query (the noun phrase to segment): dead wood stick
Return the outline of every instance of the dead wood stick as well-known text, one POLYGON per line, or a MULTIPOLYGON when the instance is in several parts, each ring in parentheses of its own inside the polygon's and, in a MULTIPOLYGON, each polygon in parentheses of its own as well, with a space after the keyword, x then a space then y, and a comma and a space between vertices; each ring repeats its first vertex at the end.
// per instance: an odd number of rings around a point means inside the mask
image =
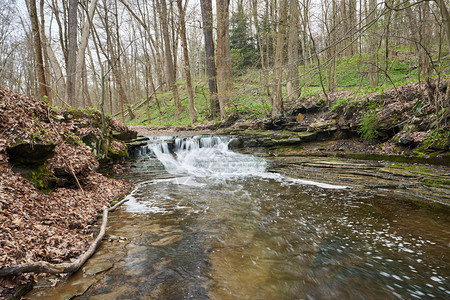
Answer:
POLYGON ((129 200, 130 199, 125 198, 124 199, 117 203, 113 206, 109 208, 109 212, 113 212, 114 211, 121 205, 129 200))
POLYGON ((90 246, 87 251, 76 260, 72 263, 68 263, 52 264, 44 261, 27 263, 6 267, 0 267, 0 277, 7 276, 17 276, 22 274, 31 272, 36 273, 48 273, 52 274, 67 273, 71 273, 75 272, 86 262, 88 258, 92 256, 99 245, 105 234, 109 209, 106 207, 103 208, 103 218, 101 227, 99 233, 94 241, 90 246))
POLYGON ((73 169, 70 164, 66 164, 69 166, 70 170, 76 181, 79 188, 82 192, 84 194, 85 194, 83 189, 73 169))

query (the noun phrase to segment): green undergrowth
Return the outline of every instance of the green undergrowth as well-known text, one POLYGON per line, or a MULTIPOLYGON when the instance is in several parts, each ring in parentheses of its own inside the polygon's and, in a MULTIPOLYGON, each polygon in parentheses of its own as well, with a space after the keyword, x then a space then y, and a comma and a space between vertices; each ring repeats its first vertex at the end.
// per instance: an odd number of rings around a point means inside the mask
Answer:
POLYGON ((51 193, 54 189, 57 179, 44 165, 33 166, 28 168, 23 172, 23 176, 32 182, 35 187, 42 192, 47 194, 51 193))
MULTIPOLYGON (((330 106, 330 110, 334 111, 340 106, 357 104, 357 99, 364 98, 364 95, 376 92, 381 92, 386 89, 414 82, 419 79, 417 62, 413 55, 414 49, 405 48, 397 51, 395 57, 391 57, 387 62, 382 59, 386 56, 382 50, 378 54, 379 59, 378 66, 383 70, 387 68, 389 77, 385 75, 384 71, 379 70, 378 75, 379 86, 369 86, 367 70, 367 57, 363 55, 355 55, 336 59, 336 84, 335 91, 352 91, 352 99, 340 98, 330 106)), ((147 113, 147 105, 142 105, 139 109, 133 110, 134 118, 126 117, 125 123, 131 125, 169 126, 174 125, 184 126, 206 124, 213 124, 221 122, 220 118, 210 119, 209 91, 207 78, 201 78, 196 82, 192 82, 195 89, 195 101, 197 120, 196 124, 191 124, 188 108, 188 97, 185 80, 179 80, 177 84, 181 102, 183 109, 178 120, 175 117, 174 101, 171 92, 160 90, 155 94, 160 104, 159 110, 153 97, 147 113)), ((233 77, 233 87, 230 93, 230 103, 225 116, 238 115, 241 120, 250 120, 259 119, 270 116, 271 102, 268 92, 272 95, 274 83, 273 72, 265 73, 260 69, 248 69, 233 77), (266 75, 269 83, 269 89, 264 85, 266 75)), ((323 93, 322 84, 328 91, 328 75, 329 65, 324 64, 321 69, 322 85, 318 74, 317 62, 311 61, 299 67, 299 80, 301 88, 299 92, 301 99, 323 93)), ((368 125, 374 120, 372 116, 362 123, 361 135, 372 139, 376 133, 368 125)), ((444 62, 439 67, 445 71, 449 69, 444 62)), ((286 96, 285 80, 282 91, 285 100, 286 96)), ((317 102, 325 103, 324 97, 319 97, 317 102)), ((145 98, 135 100, 136 103, 141 103, 145 98)))

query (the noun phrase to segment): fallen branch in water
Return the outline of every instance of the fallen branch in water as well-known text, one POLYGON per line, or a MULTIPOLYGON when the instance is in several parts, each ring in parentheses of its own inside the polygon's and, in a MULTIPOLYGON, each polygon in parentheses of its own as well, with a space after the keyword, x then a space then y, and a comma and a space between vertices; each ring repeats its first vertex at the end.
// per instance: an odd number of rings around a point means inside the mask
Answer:
POLYGON ((0 267, 0 277, 11 276, 16 276, 20 275, 24 273, 45 273, 54 274, 69 273, 73 273, 80 269, 83 264, 93 255, 95 251, 98 247, 105 234, 106 230, 108 215, 108 211, 114 211, 118 207, 129 200, 125 198, 119 202, 109 209, 105 206, 103 209, 103 213, 102 222, 99 233, 94 241, 90 246, 87 251, 76 260, 72 263, 68 263, 52 264, 44 261, 27 263, 5 267, 0 267))
POLYGON ((124 199, 120 201, 110 208, 109 207, 108 211, 111 212, 115 211, 115 209, 127 201, 129 200, 126 198, 124 198, 124 199))

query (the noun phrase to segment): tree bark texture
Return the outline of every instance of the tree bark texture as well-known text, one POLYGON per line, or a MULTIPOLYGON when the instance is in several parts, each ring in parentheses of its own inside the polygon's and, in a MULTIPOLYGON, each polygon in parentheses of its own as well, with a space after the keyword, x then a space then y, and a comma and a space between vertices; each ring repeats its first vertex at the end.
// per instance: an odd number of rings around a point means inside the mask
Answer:
POLYGON ((189 60, 189 55, 186 34, 185 13, 185 9, 182 4, 182 0, 177 0, 177 4, 179 13, 180 29, 181 40, 182 44, 184 61, 184 65, 186 80, 186 85, 188 93, 189 102, 188 109, 189 107, 189 112, 191 124, 193 124, 197 121, 195 111, 195 100, 194 93, 192 87, 191 72, 189 60))
POLYGON ((68 19, 68 59, 66 67, 67 80, 66 99, 67 104, 71 106, 76 106, 75 89, 76 81, 76 63, 77 41, 77 7, 78 3, 77 0, 69 0, 68 19))
POLYGON ((34 50, 36 62, 37 73, 39 89, 40 97, 48 96, 47 84, 45 76, 44 64, 42 52, 43 51, 42 47, 38 17, 37 15, 36 0, 29 0, 28 6, 29 12, 32 28, 33 34, 34 50))
POLYGON ((266 58, 266 54, 265 53, 268 49, 264 50, 264 44, 265 38, 263 41, 263 34, 262 34, 258 18, 258 4, 257 0, 252 0, 252 15, 253 17, 256 30, 257 43, 259 50, 260 57, 263 76, 265 89, 266 89, 266 93, 267 97, 271 98, 271 94, 269 85, 268 62, 266 58))
MULTIPOLYGON (((90 34, 90 30, 93 25, 94 14, 98 0, 91 0, 87 13, 87 17, 83 26, 80 39, 80 44, 77 51, 76 58, 76 68, 77 72, 75 77, 76 87, 76 94, 77 100, 81 94, 84 94, 80 91, 83 89, 83 85, 81 83, 81 78, 82 74, 79 70, 82 70, 83 66, 85 60, 86 50, 88 43, 90 34)), ((88 91, 84 91, 85 94, 88 91)))
POLYGON ((217 16, 217 53, 216 58, 217 62, 218 94, 221 118, 224 119, 226 114, 226 109, 229 105, 229 101, 231 85, 231 55, 229 33, 229 0, 216 0, 217 16))
POLYGON ((180 101, 176 84, 175 72, 174 68, 170 38, 168 24, 168 17, 166 0, 160 0, 159 7, 160 19, 163 38, 164 43, 164 47, 165 61, 168 84, 172 92, 175 104, 175 119, 178 120, 182 109, 180 101))
POLYGON ((289 30, 288 51, 289 78, 286 89, 287 101, 293 101, 291 100, 300 96, 300 88, 298 75, 299 71, 299 47, 298 49, 299 41, 299 17, 298 0, 289 0, 290 2, 289 10, 290 14, 289 30))
POLYGON ((215 54, 213 38, 213 25, 212 4, 211 0, 200 0, 201 6, 203 26, 203 31, 205 42, 205 49, 207 70, 209 91, 210 93, 210 102, 211 118, 214 119, 218 116, 220 112, 220 108, 219 103, 217 92, 217 73, 215 61, 215 54))
POLYGON ((283 106, 282 85, 283 79, 283 58, 284 40, 286 27, 287 15, 287 0, 281 0, 280 7, 279 19, 278 30, 276 37, 275 61, 274 66, 274 82, 275 82, 273 95, 274 94, 272 109, 272 118, 275 119, 283 115, 284 111, 283 106))
POLYGON ((368 51, 369 63, 368 70, 369 84, 372 86, 378 86, 378 79, 377 56, 378 36, 377 27, 376 16, 377 0, 369 0, 369 16, 368 21, 372 23, 369 29, 369 47, 368 51))
POLYGON ((52 88, 50 84, 51 80, 50 69, 50 64, 48 52, 48 46, 47 48, 48 40, 46 39, 45 26, 44 1, 45 0, 40 0, 40 20, 41 18, 40 27, 40 36, 42 52, 43 53, 44 73, 45 82, 46 84, 47 100, 49 104, 52 104, 52 88))

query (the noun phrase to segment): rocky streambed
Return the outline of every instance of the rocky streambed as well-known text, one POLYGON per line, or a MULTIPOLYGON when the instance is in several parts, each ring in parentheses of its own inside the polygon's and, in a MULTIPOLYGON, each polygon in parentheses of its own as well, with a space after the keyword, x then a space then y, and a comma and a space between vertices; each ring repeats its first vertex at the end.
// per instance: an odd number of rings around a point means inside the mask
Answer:
MULTIPOLYGON (((229 138, 228 148, 239 152, 263 157, 268 161, 269 171, 283 174, 289 176, 322 182, 342 184, 361 188, 380 189, 394 191, 398 193, 417 197, 423 200, 429 200, 449 205, 450 201, 449 191, 450 185, 450 177, 449 154, 445 152, 437 157, 421 157, 415 156, 411 153, 397 154, 390 152, 379 144, 366 141, 354 137, 345 139, 335 138, 337 133, 324 130, 318 130, 310 132, 299 132, 266 130, 262 131, 250 130, 223 130, 220 134, 229 138)), ((148 142, 148 137, 141 136, 128 144, 130 149, 131 153, 148 142)), ((169 150, 173 149, 176 136, 185 136, 182 132, 174 136, 169 135, 166 140, 169 150)), ((188 136, 196 132, 187 132, 188 136)))
POLYGON ((363 297, 382 299, 424 297, 445 298, 448 294, 449 262, 445 254, 448 250, 449 207, 435 202, 446 202, 445 189, 448 167, 386 161, 371 161, 327 156, 325 149, 330 141, 305 143, 301 146, 241 147, 231 151, 225 146, 232 144, 229 137, 196 136, 163 136, 137 141, 146 145, 138 152, 139 156, 130 158, 126 164, 130 171, 126 177, 136 183, 136 189, 126 197, 130 201, 111 216, 109 235, 89 262, 77 273, 56 283, 57 278, 40 281, 29 297, 43 299, 67 298, 88 299, 107 299, 125 297, 139 299, 159 298, 164 299, 192 298, 201 299, 256 298, 265 299, 322 298, 347 299, 363 297), (424 183, 430 178, 439 178, 441 186, 435 188, 424 183))

